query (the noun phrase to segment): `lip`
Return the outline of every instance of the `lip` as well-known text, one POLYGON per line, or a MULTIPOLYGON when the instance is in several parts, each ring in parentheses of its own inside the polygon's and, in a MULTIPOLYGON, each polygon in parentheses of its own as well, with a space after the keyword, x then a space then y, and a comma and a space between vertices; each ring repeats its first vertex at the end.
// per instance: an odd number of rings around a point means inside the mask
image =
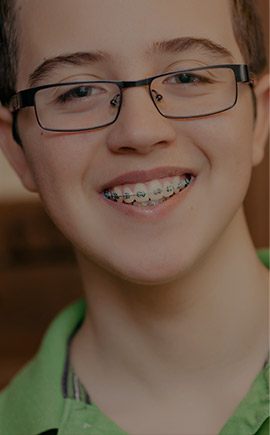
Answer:
POLYGON ((179 176, 186 174, 190 174, 195 177, 198 175, 191 168, 187 168, 171 166, 164 167, 160 167, 148 170, 139 170, 126 173, 123 174, 105 182, 100 188, 99 193, 103 192, 104 190, 111 189, 116 186, 119 186, 124 184, 128 184, 143 183, 154 179, 158 179, 166 177, 179 176))
POLYGON ((148 207, 142 208, 129 205, 122 202, 117 202, 110 200, 106 199, 102 193, 99 194, 99 198, 100 198, 104 205, 111 207, 117 211, 129 217, 135 218, 139 221, 144 222, 157 222, 164 219, 166 217, 176 208, 182 203, 193 188, 196 183, 197 178, 195 175, 192 181, 185 189, 175 195, 174 195, 158 205, 152 207, 148 207))

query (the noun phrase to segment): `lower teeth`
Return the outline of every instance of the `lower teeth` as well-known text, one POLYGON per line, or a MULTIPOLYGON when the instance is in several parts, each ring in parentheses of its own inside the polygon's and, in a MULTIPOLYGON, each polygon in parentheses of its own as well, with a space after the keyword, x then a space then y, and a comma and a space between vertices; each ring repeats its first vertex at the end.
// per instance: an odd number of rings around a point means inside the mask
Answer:
POLYGON ((156 201, 152 200, 146 201, 148 202, 140 203, 136 201, 132 203, 133 206, 140 207, 146 207, 150 206, 153 207, 167 200, 165 199, 167 198, 163 198, 161 199, 156 201))

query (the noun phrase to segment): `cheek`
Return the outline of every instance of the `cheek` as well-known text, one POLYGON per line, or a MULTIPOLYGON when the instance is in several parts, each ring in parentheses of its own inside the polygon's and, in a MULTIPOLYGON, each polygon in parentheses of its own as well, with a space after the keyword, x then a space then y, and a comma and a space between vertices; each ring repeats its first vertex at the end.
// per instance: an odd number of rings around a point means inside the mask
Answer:
POLYGON ((223 178, 228 183, 232 180, 241 180, 245 183, 250 177, 252 166, 252 148, 253 126, 253 119, 251 110, 244 112, 239 106, 222 114, 218 114, 211 117, 200 120, 193 125, 192 133, 193 143, 199 148, 206 158, 213 175, 218 180, 223 178))
POLYGON ((252 171, 252 146, 253 124, 252 111, 248 112, 244 118, 242 110, 240 115, 240 108, 233 111, 229 111, 219 115, 199 120, 193 123, 190 137, 194 147, 200 151, 204 157, 204 166, 200 175, 199 194, 195 201, 192 214, 188 222, 193 222, 193 228, 195 228, 194 239, 198 240, 203 235, 200 231, 200 227, 195 224, 196 216, 200 216, 200 225, 205 228, 203 232, 205 239, 210 240, 214 235, 216 230, 216 237, 221 230, 225 228, 242 205, 248 190, 252 171))
POLYGON ((62 201, 66 201, 68 197, 81 194, 82 189, 82 185, 87 174, 92 173, 92 168, 96 167, 96 162, 100 141, 95 140, 85 134, 52 134, 36 128, 33 135, 33 129, 24 135, 23 140, 26 156, 38 187, 40 195, 44 201, 50 208, 62 201))

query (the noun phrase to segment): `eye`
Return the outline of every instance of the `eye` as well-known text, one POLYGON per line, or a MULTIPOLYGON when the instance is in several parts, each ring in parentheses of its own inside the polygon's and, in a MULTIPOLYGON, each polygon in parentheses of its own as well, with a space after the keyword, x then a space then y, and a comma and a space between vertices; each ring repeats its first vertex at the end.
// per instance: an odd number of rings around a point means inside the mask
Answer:
POLYGON ((69 89, 64 93, 58 96, 57 101, 61 103, 64 103, 69 101, 83 99, 88 97, 88 98, 99 94, 100 93, 104 91, 104 89, 97 87, 87 85, 81 85, 83 86, 78 86, 74 88, 69 89))
POLYGON ((179 83, 193 83, 199 81, 199 78, 197 76, 187 73, 182 73, 173 77, 176 82, 179 83))
POLYGON ((206 76, 208 75, 197 74, 186 72, 182 72, 184 73, 178 73, 174 75, 170 76, 166 79, 166 83, 173 84, 184 84, 182 85, 189 84, 196 84, 211 83, 211 81, 209 77, 206 76))

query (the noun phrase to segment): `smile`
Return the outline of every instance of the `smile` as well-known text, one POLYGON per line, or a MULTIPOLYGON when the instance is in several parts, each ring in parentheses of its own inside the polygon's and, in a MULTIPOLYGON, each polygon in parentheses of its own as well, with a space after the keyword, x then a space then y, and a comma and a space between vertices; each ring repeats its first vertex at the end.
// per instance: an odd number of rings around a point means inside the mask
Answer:
POLYGON ((190 174, 184 174, 181 176, 167 177, 165 178, 152 180, 146 183, 139 183, 131 185, 130 184, 126 185, 116 186, 110 190, 107 189, 103 191, 104 198, 110 201, 138 207, 154 207, 166 201, 171 197, 176 195, 192 183, 195 177, 190 174))

